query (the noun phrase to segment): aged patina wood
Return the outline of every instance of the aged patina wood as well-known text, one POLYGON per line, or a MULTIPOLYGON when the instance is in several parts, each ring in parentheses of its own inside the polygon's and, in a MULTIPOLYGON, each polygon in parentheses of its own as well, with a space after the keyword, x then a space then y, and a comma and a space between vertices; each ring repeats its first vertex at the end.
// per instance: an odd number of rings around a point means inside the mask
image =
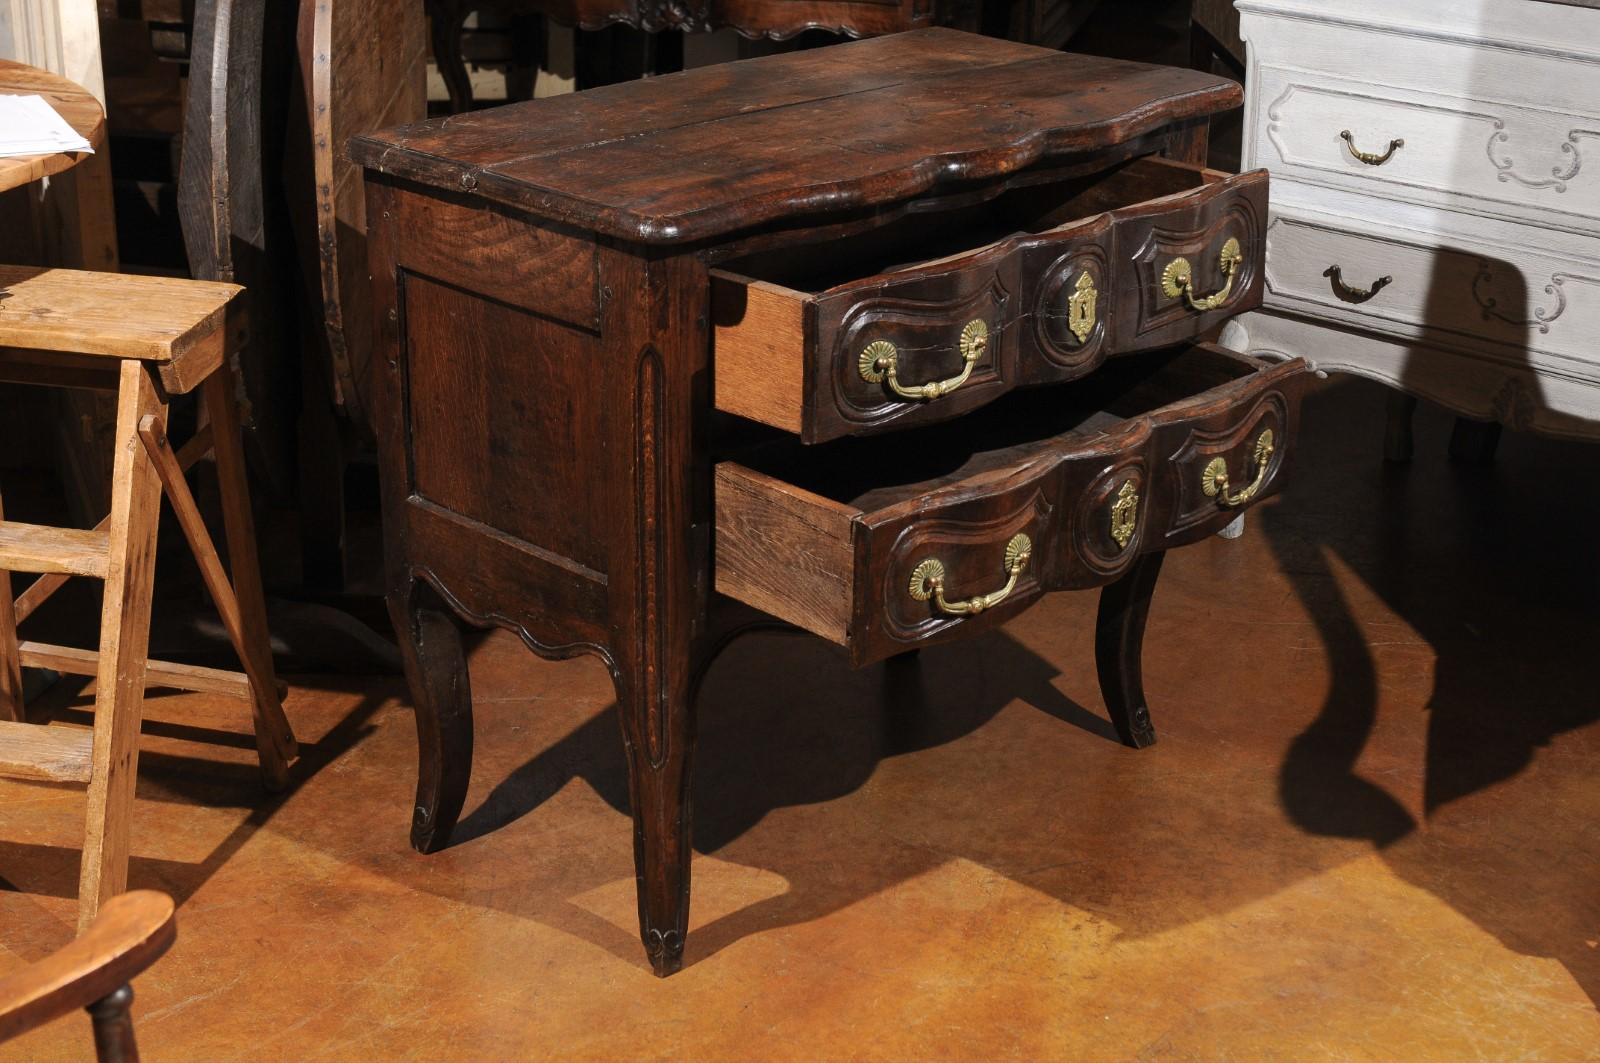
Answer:
POLYGON ((450 190, 626 240, 650 244, 677 244, 720 237, 744 228, 881 205, 965 183, 999 178, 1041 161, 1105 149, 1173 124, 1237 106, 1243 97, 1237 84, 1202 73, 1064 53, 939 28, 792 54, 728 64, 423 123, 353 140, 351 156, 373 171, 450 190))
MULTIPOLYGON (((375 336, 374 410, 380 443, 389 599, 418 716, 420 766, 411 841, 426 852, 447 846, 467 789, 472 744, 471 693, 458 623, 508 628, 542 656, 597 655, 615 679, 633 808, 641 938, 658 975, 680 968, 687 924, 695 686, 706 665, 738 630, 785 619, 834 639, 862 662, 991 628, 1052 587, 1110 585, 1098 642, 1109 707, 1130 743, 1149 732, 1136 660, 1160 551, 1207 535, 1281 483, 1290 453, 1303 366, 1269 367, 1210 348, 1104 357, 1093 344, 1133 352, 1191 337, 1257 298, 1265 175, 1232 178, 1198 169, 1208 115, 1239 103, 1238 87, 1207 75, 1063 54, 940 29, 699 70, 358 137, 351 153, 367 167, 375 336), (876 434, 837 415, 819 430, 820 375, 841 369, 851 314, 820 309, 840 284, 863 300, 911 282, 933 303, 993 282, 1055 302, 1067 256, 1100 264, 1099 321, 1052 378, 1040 340, 1008 335, 1024 318, 996 318, 996 348, 1053 384, 1011 394, 998 387, 957 405, 958 419, 917 411, 876 434), (1018 564, 1014 601, 959 620, 902 591, 921 561, 941 559, 952 598, 992 594, 1005 579, 1004 558, 1018 564), (819 278, 811 290, 748 277, 763 257, 803 265, 819 278), (1229 298, 1195 304, 1223 287, 1220 244, 1241 248, 1229 298), (1176 257, 1192 262, 1190 294, 1161 293, 1176 257), (743 293, 737 314, 712 304, 715 287, 743 293), (1024 565, 1007 544, 1032 530, 1035 546, 1024 565), (949 234, 950 247, 907 238, 919 229, 949 234), (912 470, 907 446, 946 465, 912 470), (1066 235, 1035 234, 1079 219, 1066 235)), ((1038 322, 1056 340, 1068 309, 1063 297, 1038 322)))

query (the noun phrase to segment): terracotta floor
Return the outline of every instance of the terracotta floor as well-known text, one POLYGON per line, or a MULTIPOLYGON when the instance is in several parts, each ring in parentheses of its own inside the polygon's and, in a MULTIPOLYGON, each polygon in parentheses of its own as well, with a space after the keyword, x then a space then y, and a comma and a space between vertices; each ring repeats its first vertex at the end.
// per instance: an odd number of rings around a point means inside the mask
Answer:
MULTIPOLYGON (((665 983, 651 977, 636 936, 625 784, 608 680, 597 662, 541 663, 504 636, 490 637, 473 656, 480 752, 460 844, 432 858, 406 848, 415 735, 398 681, 295 678, 288 710, 307 747, 294 790, 264 801, 234 706, 190 695, 149 701, 131 879, 180 898, 179 944, 137 987, 139 1034, 149 1060, 496 1059, 1600 1060, 1600 550, 1600 449, 1508 435, 1492 468, 1453 468, 1443 456, 1449 419, 1424 411, 1414 465, 1387 469, 1379 460, 1381 391, 1347 380, 1316 394, 1293 489, 1258 513, 1241 541, 1213 540, 1171 556, 1153 610, 1145 667, 1161 742, 1139 753, 1114 743, 1090 665, 1093 594, 1056 595, 990 638, 928 654, 907 674, 852 670, 817 640, 760 636, 734 645, 703 691, 694 911, 686 970, 665 983)), ((70 936, 82 799, 76 791, 6 784, 0 800, 0 972, 41 956, 70 936)), ((73 1016, 0 1050, 5 1059, 83 1059, 88 1023, 73 1016)))

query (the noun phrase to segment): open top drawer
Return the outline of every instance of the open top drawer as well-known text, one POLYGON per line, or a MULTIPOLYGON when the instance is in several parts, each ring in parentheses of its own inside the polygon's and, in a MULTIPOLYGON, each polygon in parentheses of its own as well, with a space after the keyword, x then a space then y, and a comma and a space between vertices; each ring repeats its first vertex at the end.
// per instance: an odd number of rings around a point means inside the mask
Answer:
POLYGON ((815 442, 945 420, 973 410, 1020 386, 1069 380, 1089 373, 1110 356, 1190 340, 1233 314, 1259 306, 1267 182, 1266 171, 1230 175, 1146 156, 1087 177, 1016 187, 978 205, 934 213, 913 213, 883 228, 851 238, 754 255, 713 271, 715 406, 815 442))
POLYGON ((1059 390, 1015 394, 955 424, 810 448, 789 437, 766 440, 715 466, 715 584, 717 590, 846 647, 857 665, 1000 623, 1045 591, 1101 585, 1117 578, 1139 554, 1181 545, 1217 532, 1243 509, 1280 488, 1291 451, 1307 369, 1300 359, 1273 366, 1210 344, 1120 358, 1063 396, 1059 390))

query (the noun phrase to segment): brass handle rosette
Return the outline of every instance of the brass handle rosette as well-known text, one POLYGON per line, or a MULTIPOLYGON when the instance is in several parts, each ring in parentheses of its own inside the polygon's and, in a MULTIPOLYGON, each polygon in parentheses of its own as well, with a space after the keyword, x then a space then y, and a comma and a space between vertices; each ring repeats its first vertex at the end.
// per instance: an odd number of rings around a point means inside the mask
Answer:
POLYGON ((1221 307, 1229 298, 1234 280, 1244 259, 1239 240, 1229 237, 1219 253, 1218 268, 1226 279, 1222 288, 1209 296, 1196 296, 1193 290, 1193 267, 1187 258, 1180 256, 1173 259, 1164 269, 1161 281, 1163 293, 1170 298, 1183 298, 1194 311, 1205 312, 1221 307))
POLYGON ((1007 542, 1004 555, 1004 569, 1008 577, 1004 586, 993 592, 963 600, 949 601, 944 594, 945 567, 939 560, 930 558, 919 563, 913 570, 909 590, 911 597, 918 601, 932 600, 936 609, 942 613, 955 616, 966 616, 979 614, 1005 601, 1014 590, 1021 574, 1031 560, 1032 540, 1025 534, 1018 533, 1007 542))
POLYGON ((1256 469, 1254 478, 1250 484, 1236 492, 1231 492, 1226 458, 1220 456, 1213 458, 1206 466, 1202 473, 1202 490, 1206 496, 1216 498, 1220 504, 1231 508, 1243 506, 1257 495, 1266 481, 1268 471, 1275 449, 1274 434, 1270 428, 1262 431, 1254 446, 1253 459, 1256 469))
POLYGON ((891 341, 875 339, 859 352, 858 367, 861 377, 870 383, 884 383, 891 392, 900 398, 917 401, 933 400, 949 394, 964 384, 970 377, 976 364, 988 348, 989 328, 982 319, 974 319, 963 326, 958 345, 963 364, 961 372, 954 377, 918 385, 904 385, 898 378, 899 350, 891 341))

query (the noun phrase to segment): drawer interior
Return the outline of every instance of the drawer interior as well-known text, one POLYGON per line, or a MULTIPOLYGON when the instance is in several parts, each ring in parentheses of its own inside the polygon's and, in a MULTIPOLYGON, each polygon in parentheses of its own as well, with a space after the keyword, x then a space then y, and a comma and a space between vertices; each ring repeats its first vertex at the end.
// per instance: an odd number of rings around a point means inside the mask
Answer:
POLYGON ((1068 385, 1022 391, 1007 396, 954 422, 908 430, 884 437, 847 438, 819 445, 803 445, 788 434, 755 429, 727 455, 747 468, 854 511, 869 512, 912 500, 938 488, 1026 461, 1052 440, 1103 433, 1124 421, 1185 400, 1260 370, 1259 363, 1218 346, 1195 345, 1128 356, 1108 362, 1092 375, 1068 385))
POLYGON ((1040 233, 1108 211, 1190 191, 1227 175, 1147 155, 1094 174, 1012 188, 983 203, 931 213, 912 213, 876 230, 822 243, 762 252, 729 262, 721 271, 744 280, 761 281, 813 295, 875 275, 911 268, 979 249, 1014 236, 1040 233))

